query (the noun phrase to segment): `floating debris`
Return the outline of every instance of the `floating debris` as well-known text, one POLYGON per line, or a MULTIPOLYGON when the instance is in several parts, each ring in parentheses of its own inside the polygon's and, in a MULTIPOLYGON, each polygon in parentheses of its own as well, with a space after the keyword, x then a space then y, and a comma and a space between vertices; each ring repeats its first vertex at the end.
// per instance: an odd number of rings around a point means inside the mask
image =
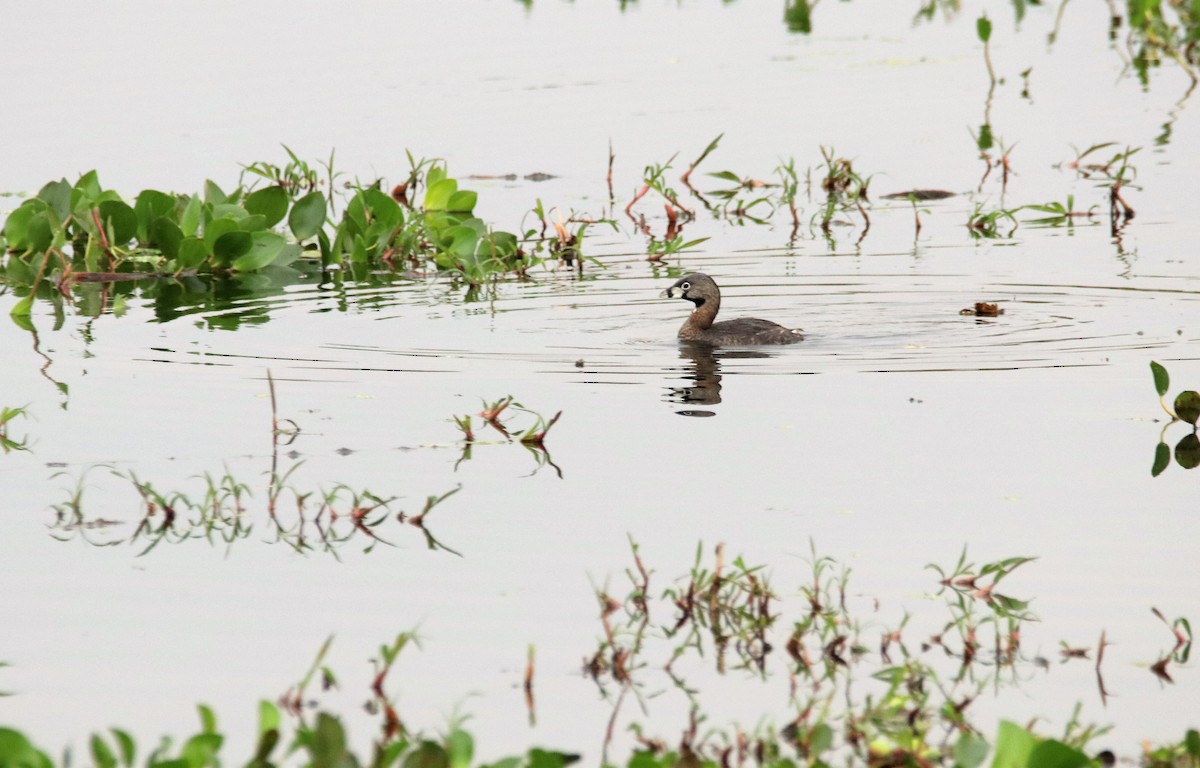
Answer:
POLYGON ((1005 313, 1004 309, 999 307, 997 303, 977 302, 973 308, 964 308, 958 313, 965 316, 988 317, 996 317, 1005 313))

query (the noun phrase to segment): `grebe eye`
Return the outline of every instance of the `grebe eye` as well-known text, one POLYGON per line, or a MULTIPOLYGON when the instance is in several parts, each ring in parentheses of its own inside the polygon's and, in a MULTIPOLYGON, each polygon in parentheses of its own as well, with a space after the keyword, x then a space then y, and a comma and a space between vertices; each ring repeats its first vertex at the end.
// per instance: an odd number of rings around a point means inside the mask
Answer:
POLYGON ((681 290, 686 291, 690 289, 690 283, 686 282, 685 282, 680 285, 681 290))

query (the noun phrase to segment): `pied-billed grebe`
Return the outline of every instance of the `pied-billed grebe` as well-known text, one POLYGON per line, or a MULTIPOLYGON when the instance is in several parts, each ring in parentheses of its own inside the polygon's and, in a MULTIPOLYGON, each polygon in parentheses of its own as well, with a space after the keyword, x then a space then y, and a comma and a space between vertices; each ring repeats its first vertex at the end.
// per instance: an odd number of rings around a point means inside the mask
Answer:
POLYGON ((677 335, 681 340, 704 343, 716 346, 731 345, 788 344, 802 341, 804 337, 800 330, 789 329, 770 321, 756 318, 743 318, 718 322, 714 322, 720 306, 720 291, 713 279, 702 273, 692 273, 681 278, 661 293, 660 297, 685 299, 694 303, 695 307, 677 335))

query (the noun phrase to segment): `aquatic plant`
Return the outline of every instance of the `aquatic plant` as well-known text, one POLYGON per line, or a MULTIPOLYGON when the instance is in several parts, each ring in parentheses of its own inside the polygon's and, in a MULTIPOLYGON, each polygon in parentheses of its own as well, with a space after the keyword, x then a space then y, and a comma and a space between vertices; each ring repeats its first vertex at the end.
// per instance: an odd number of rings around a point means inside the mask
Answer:
POLYGON ((1186 390, 1179 393, 1174 400, 1172 408, 1168 406, 1165 399, 1170 387, 1169 372, 1160 364, 1152 360, 1150 365, 1156 390, 1161 407, 1171 419, 1163 428, 1156 448, 1154 461, 1152 467, 1152 476, 1158 476, 1170 465, 1172 452, 1165 441, 1166 430, 1175 422, 1182 421, 1192 425, 1192 432, 1184 436, 1176 446, 1173 453, 1176 463, 1185 469, 1192 469, 1200 465, 1200 439, 1197 435, 1198 422, 1200 422, 1200 393, 1194 390, 1186 390))
MULTIPOLYGON (((553 462, 545 444, 546 436, 562 415, 561 410, 548 419, 517 402, 509 395, 494 401, 483 400, 483 408, 477 415, 500 436, 503 444, 518 443, 527 449, 535 460, 536 466, 532 474, 536 474, 544 466, 552 466, 559 478, 564 477, 561 468, 553 462), (511 421, 500 418, 511 405, 513 413, 518 412, 534 417, 533 424, 520 429, 510 428, 511 421)), ((474 445, 482 443, 473 429, 472 415, 453 416, 452 420, 463 436, 463 449, 455 468, 472 458, 474 445)))
POLYGON ((84 281, 140 279, 191 274, 234 274, 276 269, 319 255, 322 268, 339 266, 434 269, 453 274, 474 285, 504 274, 523 274, 533 262, 520 250, 517 235, 494 229, 473 215, 477 193, 462 188, 441 163, 411 158, 409 177, 388 195, 378 185, 349 185, 344 194, 348 199, 336 225, 328 220, 335 198, 331 193, 337 177, 330 154, 325 179, 288 149, 290 162, 282 167, 260 161, 244 166, 242 179, 231 193, 208 180, 201 195, 172 194, 150 189, 141 191, 130 205, 115 191, 103 188, 95 171, 84 174, 73 185, 64 179, 48 183, 7 217, 0 246, 9 252, 2 274, 7 282, 30 290, 12 310, 14 315, 28 315, 36 288, 48 278, 64 296, 68 287, 84 281), (426 188, 421 208, 414 208, 407 200, 421 182, 426 188), (248 176, 271 183, 260 188, 245 183, 248 176))
POLYGON ((972 212, 969 216, 966 225, 972 238, 981 238, 990 239, 1012 237, 1019 225, 1016 215, 1022 208, 1001 208, 994 210, 984 210, 983 203, 976 203, 972 212))
POLYGON ((1044 217, 1030 220, 1029 224, 1056 226, 1062 224, 1072 225, 1075 220, 1083 218, 1092 219, 1098 206, 1092 206, 1085 211, 1075 210, 1075 202, 1074 195, 1068 195, 1064 203, 1056 201, 1040 204, 1030 204, 1022 207, 1028 210, 1037 211, 1048 215, 1044 217))
POLYGON ((22 451, 28 451, 27 438, 15 439, 9 435, 9 425, 15 418, 28 416, 24 407, 12 407, 2 406, 0 410, 0 447, 6 454, 13 450, 22 451))

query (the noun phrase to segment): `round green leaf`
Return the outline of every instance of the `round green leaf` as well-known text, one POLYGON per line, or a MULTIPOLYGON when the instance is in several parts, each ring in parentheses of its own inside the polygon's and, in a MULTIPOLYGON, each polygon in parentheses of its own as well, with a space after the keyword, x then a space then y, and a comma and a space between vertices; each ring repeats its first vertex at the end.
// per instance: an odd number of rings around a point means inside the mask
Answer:
POLYGON ((98 209, 101 220, 110 234, 111 238, 109 245, 123 245, 132 240, 137 234, 138 224, 137 216, 134 210, 124 202, 117 200, 107 200, 99 204, 98 209))
POLYGON ((137 218, 137 238, 144 243, 153 239, 152 225, 159 217, 170 217, 174 210, 175 202, 174 197, 156 190, 143 190, 137 197, 134 207, 137 218))
POLYGON ((216 239, 213 246, 214 261, 223 266, 231 266, 233 262, 249 252, 253 246, 253 238, 249 232, 238 230, 225 233, 216 239))
POLYGON ((289 196, 281 186, 272 186, 250 193, 244 200, 244 208, 252 214, 258 214, 263 216, 265 220, 265 227, 273 227, 284 219, 287 213, 289 202, 289 196))
POLYGON ((238 222, 231 218, 215 218, 207 223, 204 234, 204 240, 210 252, 214 250, 217 239, 226 234, 240 229, 238 222))
POLYGON ((176 259, 177 266, 180 271, 197 269, 207 261, 209 256, 209 249, 202 239, 195 237, 186 237, 180 242, 176 259))
POLYGON ((252 243, 251 248, 244 254, 233 261, 232 268, 240 272, 250 272, 257 271, 273 263, 285 244, 284 238, 276 233, 267 231, 260 231, 251 235, 252 243))
POLYGON ((446 178, 434 183, 430 182, 425 198, 425 209, 429 211, 447 210, 449 201, 457 190, 457 183, 455 179, 446 178))
POLYGON ((1187 390, 1179 394, 1175 400, 1174 405, 1174 412, 1179 419, 1195 425, 1200 417, 1200 393, 1191 390, 1187 390))
POLYGON ((293 234, 299 242, 312 237, 322 230, 325 221, 327 208, 324 195, 318 191, 314 191, 303 197, 294 204, 288 218, 289 226, 293 234))
POLYGON ((148 241, 159 248, 168 259, 177 259, 179 254, 179 248, 184 236, 178 225, 171 219, 165 216, 161 216, 153 221, 150 229, 148 241))
POLYGON ((1192 469, 1200 465, 1200 439, 1195 432, 1187 435, 1176 445, 1174 453, 1176 462, 1184 469, 1192 469))

